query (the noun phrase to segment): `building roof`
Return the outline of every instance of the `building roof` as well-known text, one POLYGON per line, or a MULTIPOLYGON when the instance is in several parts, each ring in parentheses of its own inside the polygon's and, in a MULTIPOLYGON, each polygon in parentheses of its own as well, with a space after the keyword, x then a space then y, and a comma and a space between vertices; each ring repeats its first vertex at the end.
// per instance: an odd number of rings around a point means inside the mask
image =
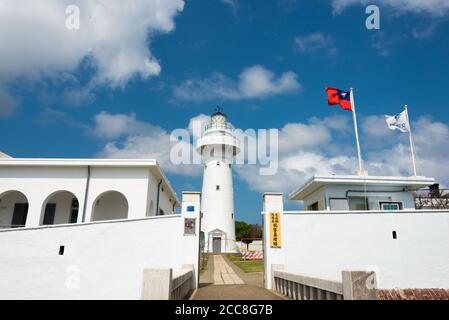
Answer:
POLYGON ((76 159, 54 158, 0 158, 0 167, 88 167, 86 166, 95 167, 113 167, 117 168, 124 167, 144 168, 146 167, 151 169, 158 179, 162 179, 165 183, 178 206, 180 203, 176 193, 158 163, 155 159, 76 159))
POLYGON ((5 158, 0 160, 0 166, 52 166, 83 167, 87 166, 110 167, 147 167, 154 166, 158 165, 156 160, 152 159, 80 159, 58 158, 5 158))
POLYGON ((6 154, 1 151, 0 152, 0 158, 12 158, 10 156, 6 154))
POLYGON ((408 177, 386 176, 367 176, 345 175, 328 175, 326 176, 314 176, 306 182, 298 189, 292 192, 289 196, 289 200, 302 200, 323 186, 328 185, 351 185, 388 186, 401 187, 407 191, 414 191, 426 187, 435 183, 434 178, 416 176, 408 177))

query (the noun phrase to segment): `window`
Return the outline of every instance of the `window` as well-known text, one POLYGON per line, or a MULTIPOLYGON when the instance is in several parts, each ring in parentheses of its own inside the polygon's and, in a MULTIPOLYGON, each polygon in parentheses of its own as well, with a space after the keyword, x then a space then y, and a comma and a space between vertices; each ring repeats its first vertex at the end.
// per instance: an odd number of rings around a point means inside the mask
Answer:
POLYGON ((398 202, 379 202, 381 210, 389 211, 398 210, 402 210, 402 203, 398 202))
POLYGON ((48 203, 45 208, 43 223, 43 225, 53 225, 54 223, 55 214, 56 208, 56 203, 48 203))
POLYGON ((348 202, 349 200, 349 209, 352 210, 369 210, 369 206, 367 197, 349 197, 348 202))
POLYGON ((216 190, 219 191, 220 190, 220 186, 218 185, 216 185, 216 190))
POLYGON ((77 221, 79 208, 79 204, 77 199, 75 198, 73 198, 71 204, 71 210, 70 214, 69 223, 76 223, 77 221))
POLYGON ((347 211, 349 210, 348 201, 346 198, 330 198, 329 200, 330 206, 330 210, 333 211, 347 211))
POLYGON ((309 205, 307 210, 310 211, 318 211, 318 202, 316 202, 314 203, 310 205, 309 205))

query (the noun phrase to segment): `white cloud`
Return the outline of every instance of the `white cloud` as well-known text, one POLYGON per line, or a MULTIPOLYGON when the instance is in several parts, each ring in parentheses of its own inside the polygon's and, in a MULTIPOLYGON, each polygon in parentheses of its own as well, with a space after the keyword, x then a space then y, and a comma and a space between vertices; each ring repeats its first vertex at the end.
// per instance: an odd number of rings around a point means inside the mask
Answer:
POLYGON ((18 99, 12 96, 5 91, 0 87, 0 118, 7 117, 14 113, 17 108, 19 103, 18 99))
MULTIPOLYGON (((449 10, 449 0, 379 0, 376 4, 387 7, 391 8, 399 12, 428 13, 437 16, 445 15, 449 10)), ((332 3, 334 13, 339 13, 347 7, 353 5, 358 4, 365 5, 372 4, 372 1, 362 0, 333 0, 332 3)))
POLYGON ((136 135, 148 133, 148 132, 153 133, 162 130, 148 123, 143 122, 136 119, 136 115, 134 113, 126 114, 110 114, 104 111, 94 116, 94 125, 92 132, 95 136, 106 139, 115 139, 124 136, 136 135))
MULTIPOLYGON (((339 121, 334 117, 320 119, 314 118, 305 123, 288 124, 279 130, 279 170, 274 176, 263 176, 259 174, 258 166, 254 165, 237 166, 238 176, 246 182, 252 190, 261 192, 266 191, 281 191, 288 194, 303 183, 314 174, 354 174, 357 168, 357 162, 355 146, 352 142, 353 135, 349 118, 339 121), (338 141, 342 135, 350 135, 348 142, 338 141), (344 123, 344 125, 335 127, 335 123, 344 123)), ((389 130, 385 122, 383 115, 361 118, 361 129, 362 153, 365 169, 372 175, 391 175, 408 176, 412 174, 412 168, 411 157, 407 134, 389 130)), ((443 185, 449 186, 449 149, 445 147, 449 138, 449 124, 435 121, 427 117, 421 117, 412 123, 417 160, 418 174, 434 177, 443 185)))
MULTIPOLYGON (((183 164, 179 165, 173 164, 170 157, 170 152, 174 142, 170 141, 170 133, 158 126, 138 120, 134 113, 126 114, 110 114, 106 112, 101 112, 94 117, 94 124, 89 130, 90 133, 97 137, 108 141, 105 145, 101 152, 96 155, 99 157, 114 158, 143 158, 156 159, 167 172, 174 174, 193 176, 199 176, 202 172, 202 166, 198 165, 187 165, 183 164)), ((191 144, 184 145, 191 153, 195 152, 191 144)), ((197 120, 204 121, 204 115, 199 115, 191 120, 197 120)))
POLYGON ((330 35, 318 32, 315 33, 313 33, 306 35, 302 36, 298 36, 294 38, 294 48, 298 51, 302 53, 306 52, 310 52, 324 49, 329 51, 331 53, 336 51, 333 47, 334 42, 334 38, 330 35))
POLYGON ((200 114, 200 115, 194 117, 190 119, 188 127, 188 129, 192 134, 193 138, 196 140, 200 138, 203 132, 205 127, 210 121, 210 116, 204 114, 200 114))
MULTIPOLYGON (((447 168, 449 164, 449 149, 445 147, 449 138, 449 125, 445 123, 432 120, 430 117, 421 117, 412 122, 413 137, 416 151, 416 155, 418 174, 432 176, 436 177, 442 184, 449 185, 449 172, 447 168)), ((395 174, 408 175, 412 172, 411 154, 409 145, 408 134, 389 130, 386 125, 383 117, 370 117, 364 122, 363 129, 367 124, 371 129, 363 131, 367 140, 375 142, 375 151, 368 153, 368 159, 379 168, 380 171, 394 172, 395 174)))
POLYGON ((349 117, 341 116, 333 116, 322 119, 312 118, 304 123, 289 123, 279 129, 279 151, 278 170, 276 174, 272 176, 262 176, 259 172, 258 165, 249 165, 237 166, 236 170, 240 178, 248 184, 250 188, 256 191, 281 191, 287 194, 297 187, 314 174, 347 173, 354 173, 356 164, 356 158, 344 154, 344 148, 340 147, 336 148, 337 141, 332 140, 341 135, 350 132, 350 126, 349 117))
POLYGON ((57 80, 69 73, 74 75, 83 63, 92 69, 94 74, 89 80, 91 85, 107 85, 113 87, 123 87, 136 75, 144 79, 160 74, 161 66, 149 49, 149 42, 154 34, 171 32, 174 28, 174 17, 183 10, 184 0, 136 0, 131 3, 120 0, 101 1, 97 0, 21 0, 0 0, 0 41, 2 45, 0 57, 0 87, 19 79, 34 81, 45 79, 57 80), (66 28, 66 9, 67 5, 77 5, 80 9, 80 30, 70 30, 66 28))
POLYGON ((261 98, 282 94, 292 93, 300 90, 301 86, 297 79, 297 74, 291 71, 285 72, 277 76, 271 71, 260 65, 256 65, 245 69, 241 72, 237 80, 232 79, 220 73, 213 73, 210 77, 203 79, 189 79, 184 81, 178 86, 174 87, 174 95, 178 100, 191 101, 203 101, 219 99, 228 100, 235 100, 261 98))
POLYGON ((270 96, 284 93, 293 92, 299 90, 301 86, 298 82, 296 73, 289 71, 283 73, 276 79, 274 73, 259 65, 257 65, 246 69, 239 75, 239 90, 244 97, 249 98, 254 98, 270 96))
POLYGON ((288 123, 282 128, 279 133, 279 146, 280 152, 288 152, 302 150, 310 148, 310 147, 315 148, 320 145, 327 142, 331 139, 331 134, 330 130, 326 126, 317 124, 288 123))
POLYGON ((83 88, 69 89, 62 94, 62 98, 64 102, 68 105, 79 107, 79 106, 86 105, 93 103, 95 99, 95 95, 93 93, 91 88, 87 87, 83 88))
MULTIPOLYGON (((282 191, 287 194, 298 187, 314 174, 354 174, 357 169, 357 161, 350 117, 338 115, 321 119, 313 118, 303 123, 289 123, 279 129, 279 145, 278 170, 275 175, 265 176, 260 174, 260 165, 235 165, 236 178, 243 180, 254 191, 282 191)), ((169 133, 160 127, 138 120, 134 114, 117 114, 113 115, 102 112, 94 118, 94 125, 90 130, 98 136, 108 141, 98 156, 117 158, 156 158, 167 172, 178 175, 197 176, 202 174, 202 165, 174 165, 170 159, 170 151, 172 144, 169 133)), ((360 118, 362 149, 365 169, 372 175, 411 175, 411 160, 407 134, 388 130, 383 115, 360 118)), ((420 117, 412 124, 417 155, 418 174, 432 176, 444 185, 449 185, 449 172, 447 168, 449 164, 449 149, 445 147, 449 138, 449 124, 434 121, 427 117, 420 117)), ((187 128, 192 132, 195 119, 203 124, 208 120, 208 116, 201 114, 191 119, 187 128)), ((193 147, 190 143, 185 146, 194 152, 193 147)))
POLYGON ((435 22, 420 28, 414 28, 412 31, 412 37, 415 39, 425 39, 429 38, 433 35, 438 23, 435 22))

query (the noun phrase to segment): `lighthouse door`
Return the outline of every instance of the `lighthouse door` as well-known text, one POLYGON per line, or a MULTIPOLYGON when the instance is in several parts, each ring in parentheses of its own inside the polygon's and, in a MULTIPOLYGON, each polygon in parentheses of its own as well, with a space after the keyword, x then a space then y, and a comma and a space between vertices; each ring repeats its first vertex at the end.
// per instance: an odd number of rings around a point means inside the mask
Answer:
POLYGON ((214 237, 213 240, 213 253, 221 253, 221 237, 214 237))

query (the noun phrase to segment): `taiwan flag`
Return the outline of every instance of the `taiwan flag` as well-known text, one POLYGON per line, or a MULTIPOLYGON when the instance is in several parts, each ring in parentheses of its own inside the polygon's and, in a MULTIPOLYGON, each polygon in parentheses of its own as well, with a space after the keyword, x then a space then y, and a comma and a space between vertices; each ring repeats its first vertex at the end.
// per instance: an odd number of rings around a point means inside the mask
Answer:
POLYGON ((340 104, 341 108, 345 110, 352 111, 352 107, 350 97, 350 92, 343 91, 335 88, 327 87, 326 92, 328 96, 328 105, 335 105, 340 104))

